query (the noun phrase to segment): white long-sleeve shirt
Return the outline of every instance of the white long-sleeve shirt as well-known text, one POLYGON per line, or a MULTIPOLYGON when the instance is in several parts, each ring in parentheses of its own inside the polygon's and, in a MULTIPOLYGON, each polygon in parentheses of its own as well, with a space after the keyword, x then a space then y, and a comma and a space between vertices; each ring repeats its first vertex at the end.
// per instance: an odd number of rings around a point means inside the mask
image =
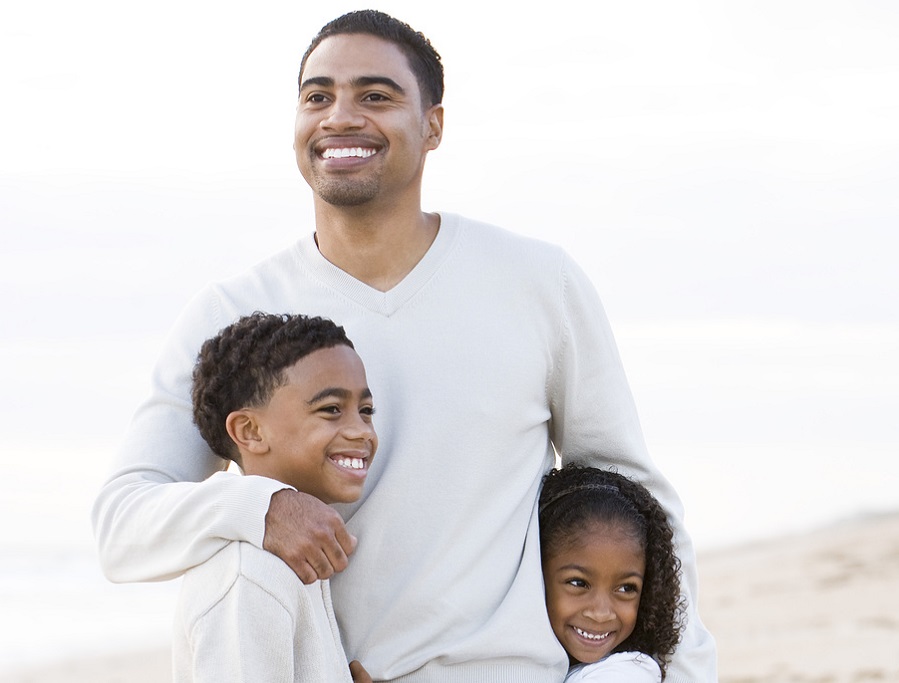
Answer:
MULTIPOLYGON (((328 580, 305 585, 282 560, 249 543, 233 542, 226 545, 207 561, 189 570, 184 577, 177 607, 173 640, 173 683, 353 683, 332 606, 328 580)), ((221 473, 216 477, 231 477, 239 475, 221 473)))
MULTIPOLYGON (((257 476, 202 482, 223 463, 210 452, 190 420, 190 375, 200 343, 240 316, 258 310, 323 315, 344 326, 366 366, 376 405, 380 448, 360 501, 339 508, 359 543, 347 570, 331 580, 334 603, 348 657, 359 659, 376 680, 561 682, 566 675, 566 656, 550 630, 543 599, 536 502, 542 475, 554 465, 554 446, 565 461, 613 467, 647 485, 669 512, 685 573, 684 592, 695 606, 696 577, 693 547, 683 527, 681 503, 647 453, 635 408, 603 307, 589 279, 561 249, 450 214, 441 214, 441 227, 429 251, 406 278, 387 293, 372 289, 328 262, 318 251, 312 234, 240 276, 204 289, 183 312, 158 362, 150 398, 139 408, 121 450, 117 468, 95 503, 94 518, 104 569, 113 581, 170 578, 207 559, 230 540, 244 540, 261 547, 270 495, 282 485, 257 476)), ((715 644, 691 607, 687 631, 669 669, 669 683, 715 682, 715 644)))
POLYGON ((661 683, 662 679, 660 667, 652 658, 644 654, 636 652, 619 652, 611 655, 597 662, 589 664, 580 664, 569 670, 565 683, 661 683))

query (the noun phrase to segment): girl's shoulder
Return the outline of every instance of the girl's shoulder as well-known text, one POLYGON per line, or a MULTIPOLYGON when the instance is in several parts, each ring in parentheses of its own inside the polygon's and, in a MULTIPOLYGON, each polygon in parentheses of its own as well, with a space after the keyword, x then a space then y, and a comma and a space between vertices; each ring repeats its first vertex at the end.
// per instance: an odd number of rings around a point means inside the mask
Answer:
POLYGON ((649 656, 639 652, 622 652, 613 654, 595 663, 589 664, 580 664, 571 668, 564 683, 599 683, 603 681, 613 681, 617 683, 661 683, 661 671, 657 663, 649 656))

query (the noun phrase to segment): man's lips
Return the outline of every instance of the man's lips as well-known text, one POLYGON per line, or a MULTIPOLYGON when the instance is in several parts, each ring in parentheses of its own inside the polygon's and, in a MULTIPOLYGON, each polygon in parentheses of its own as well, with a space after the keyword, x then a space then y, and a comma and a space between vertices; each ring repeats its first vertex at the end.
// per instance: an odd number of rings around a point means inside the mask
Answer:
POLYGON ((377 153, 377 149, 365 147, 354 147, 350 148, 340 147, 327 147, 318 155, 323 159, 366 158, 370 157, 377 153))
POLYGON ((332 137, 319 140, 313 147, 316 155, 322 160, 347 159, 366 159, 376 154, 383 149, 384 145, 376 141, 363 137, 353 136, 355 137, 332 137))

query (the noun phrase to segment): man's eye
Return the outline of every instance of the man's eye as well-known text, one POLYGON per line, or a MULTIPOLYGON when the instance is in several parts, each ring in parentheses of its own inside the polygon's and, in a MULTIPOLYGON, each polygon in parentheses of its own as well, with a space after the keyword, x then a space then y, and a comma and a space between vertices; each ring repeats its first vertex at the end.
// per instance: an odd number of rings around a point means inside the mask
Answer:
POLYGON ((369 101, 379 102, 384 101, 388 101, 389 99, 387 96, 381 93, 370 93, 364 97, 364 100, 369 101))
POLYGON ((336 415, 340 413, 339 407, 334 405, 327 405, 329 406, 324 406, 318 409, 319 412, 325 413, 329 415, 336 415))

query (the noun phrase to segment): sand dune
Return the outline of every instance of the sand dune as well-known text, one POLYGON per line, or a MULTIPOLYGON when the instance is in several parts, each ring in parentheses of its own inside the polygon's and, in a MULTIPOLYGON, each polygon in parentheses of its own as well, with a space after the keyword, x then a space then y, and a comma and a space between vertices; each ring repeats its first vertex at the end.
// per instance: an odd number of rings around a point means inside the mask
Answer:
POLYGON ((704 555, 700 559, 701 611, 719 646, 719 670, 721 683, 850 683, 899 681, 899 514, 846 522, 811 533, 704 555))
MULTIPOLYGON (((701 609, 705 622, 718 640, 720 683, 899 683, 899 514, 850 521, 810 533, 700 555, 701 609)), ((0 683, 163 683, 170 680, 168 652, 158 650, 60 664, 38 670, 0 676, 0 683)))

